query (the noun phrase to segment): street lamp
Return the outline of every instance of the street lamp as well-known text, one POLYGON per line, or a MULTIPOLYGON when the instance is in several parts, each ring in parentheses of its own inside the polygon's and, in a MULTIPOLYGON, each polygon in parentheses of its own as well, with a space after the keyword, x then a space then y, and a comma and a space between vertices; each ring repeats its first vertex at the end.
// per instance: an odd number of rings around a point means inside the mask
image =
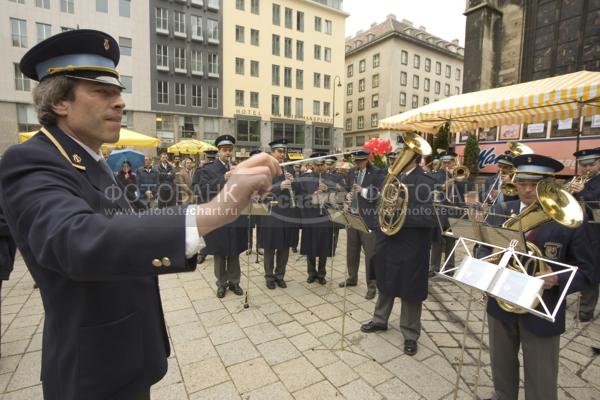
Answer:
POLYGON ((335 101, 336 87, 342 87, 340 75, 336 75, 334 78, 333 85, 333 89, 332 110, 332 116, 333 114, 332 123, 332 141, 335 136, 335 118, 338 114, 335 110, 335 101), (337 81, 337 85, 336 86, 336 81, 337 81))

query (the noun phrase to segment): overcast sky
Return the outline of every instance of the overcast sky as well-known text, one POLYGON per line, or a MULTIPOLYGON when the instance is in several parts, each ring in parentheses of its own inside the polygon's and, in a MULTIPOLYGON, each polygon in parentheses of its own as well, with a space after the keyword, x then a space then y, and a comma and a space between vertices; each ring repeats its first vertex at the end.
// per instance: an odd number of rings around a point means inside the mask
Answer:
POLYGON ((463 14, 466 5, 464 0, 344 0, 343 5, 344 10, 352 15, 346 19, 346 36, 354 35, 359 30, 367 30, 373 22, 382 23, 388 14, 393 13, 398 20, 406 19, 412 21, 415 27, 424 26, 428 32, 448 41, 459 39, 460 45, 464 47, 465 18, 463 14))

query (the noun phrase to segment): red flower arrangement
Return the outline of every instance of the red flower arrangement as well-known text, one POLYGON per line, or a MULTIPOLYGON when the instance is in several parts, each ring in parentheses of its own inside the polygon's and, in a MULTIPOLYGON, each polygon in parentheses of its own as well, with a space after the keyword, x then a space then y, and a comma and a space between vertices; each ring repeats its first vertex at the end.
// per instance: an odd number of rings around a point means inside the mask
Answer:
POLYGON ((387 139, 377 138, 373 138, 366 142, 363 147, 371 151, 370 158, 371 162, 376 166, 382 168, 386 167, 384 160, 386 154, 392 151, 392 147, 390 141, 387 139))

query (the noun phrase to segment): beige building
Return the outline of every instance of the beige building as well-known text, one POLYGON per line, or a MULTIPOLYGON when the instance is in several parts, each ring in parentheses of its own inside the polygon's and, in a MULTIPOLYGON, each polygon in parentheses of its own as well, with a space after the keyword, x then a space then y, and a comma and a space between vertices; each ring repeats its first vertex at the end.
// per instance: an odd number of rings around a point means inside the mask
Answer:
POLYGON ((264 147, 272 140, 285 137, 290 142, 293 149, 306 154, 316 150, 334 151, 342 145, 342 127, 345 18, 349 15, 342 10, 342 0, 232 0, 223 2, 223 116, 230 131, 238 140, 238 157, 244 157, 251 148, 264 147), (334 112, 339 114, 334 123, 334 112), (334 111, 334 88, 336 99, 334 111))
POLYGON ((460 47, 457 40, 449 42, 429 34, 424 27, 414 27, 412 22, 405 20, 399 21, 391 13, 383 23, 375 23, 366 31, 360 31, 353 37, 346 38, 346 56, 344 118, 344 149, 360 146, 373 137, 389 138, 395 144, 398 132, 377 129, 379 120, 462 92, 462 85, 464 49, 460 47))

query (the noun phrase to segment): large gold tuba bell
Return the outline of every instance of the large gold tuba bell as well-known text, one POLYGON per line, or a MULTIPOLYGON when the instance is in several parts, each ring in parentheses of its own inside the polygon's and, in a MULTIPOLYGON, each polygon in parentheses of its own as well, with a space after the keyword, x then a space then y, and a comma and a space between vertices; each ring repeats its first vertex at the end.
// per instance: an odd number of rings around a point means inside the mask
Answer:
MULTIPOLYGON (((580 205, 571 194, 553 180, 545 179, 539 182, 536 188, 537 196, 537 201, 527 207, 518 215, 507 220, 502 227, 527 232, 552 220, 569 228, 577 228, 583 223, 583 211, 580 205)), ((535 259, 529 259, 523 266, 530 275, 534 276, 538 273, 548 273, 548 265, 542 261, 535 259)), ((497 299, 498 304, 504 311, 520 314, 526 313, 526 310, 501 300, 497 299)), ((533 243, 528 241, 526 245, 528 251, 538 257, 542 258, 544 253, 533 243)), ((519 272, 524 272, 516 265, 510 263, 507 267, 519 272)), ((537 302, 533 307, 537 307, 537 302)))
POLYGON ((378 205, 378 217, 381 231, 387 235, 393 235, 400 230, 405 220, 408 203, 408 188, 399 181, 398 177, 417 154, 424 156, 431 154, 431 147, 427 141, 415 133, 411 132, 403 133, 405 146, 402 152, 397 158, 394 163, 388 170, 388 174, 385 180, 378 205))

